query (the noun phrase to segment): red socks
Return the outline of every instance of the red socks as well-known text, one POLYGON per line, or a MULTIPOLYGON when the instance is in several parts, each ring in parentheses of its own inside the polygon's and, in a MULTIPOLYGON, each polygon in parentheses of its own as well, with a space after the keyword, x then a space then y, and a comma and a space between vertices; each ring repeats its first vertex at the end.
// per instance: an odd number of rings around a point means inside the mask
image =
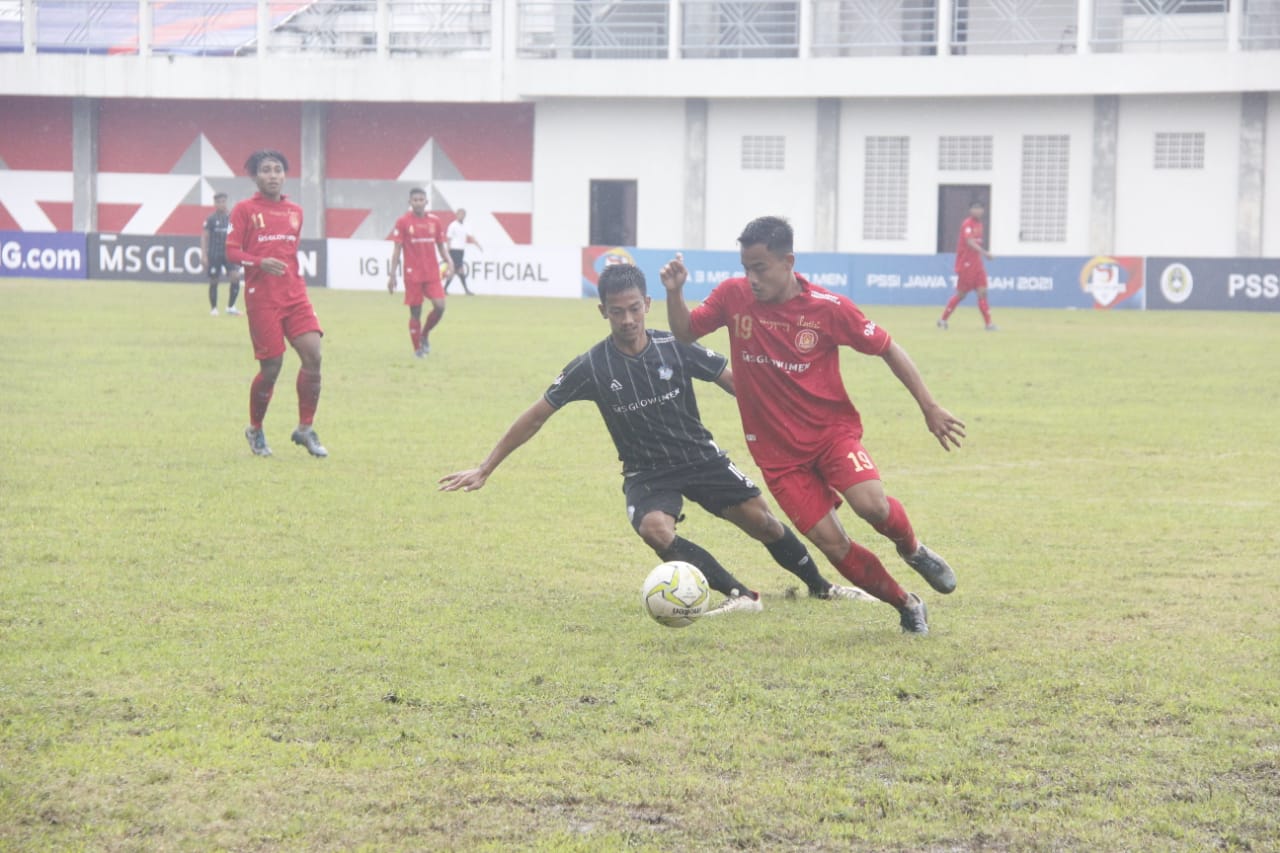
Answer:
POLYGON ((873 526, 878 532, 893 541, 900 555, 905 557, 914 553, 918 545, 912 526, 903 506, 896 498, 888 497, 890 512, 883 524, 873 526))
POLYGON ((896 607, 902 607, 908 603, 908 594, 887 571, 874 553, 856 543, 851 542, 851 549, 844 559, 835 566, 841 574, 852 583, 878 598, 896 607))
POLYGON ((261 429, 274 389, 274 382, 268 384, 260 372, 254 378, 251 384, 249 415, 250 425, 256 429, 261 429))
POLYGON ((989 327, 992 323, 987 296, 981 296, 978 300, 978 306, 984 320, 984 323, 989 327))
POLYGON ((296 379, 299 413, 299 424, 304 425, 309 425, 313 422, 318 403, 321 387, 321 374, 300 369, 296 379))
POLYGON ((418 350, 420 346, 422 334, 421 325, 419 318, 411 316, 409 324, 410 335, 414 350, 418 350))

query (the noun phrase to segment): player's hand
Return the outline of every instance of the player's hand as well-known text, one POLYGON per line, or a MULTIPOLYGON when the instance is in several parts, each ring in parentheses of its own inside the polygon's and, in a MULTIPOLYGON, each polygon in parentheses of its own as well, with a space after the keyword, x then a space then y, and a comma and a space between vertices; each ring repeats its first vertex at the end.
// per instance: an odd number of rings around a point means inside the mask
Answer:
POLYGON ((444 476, 439 481, 439 491, 472 491, 480 489, 487 482, 488 475, 479 468, 473 468, 444 476))
POLYGON ((966 437, 965 427, 964 423, 939 405, 935 405, 924 411, 927 425, 930 431, 940 443, 943 449, 949 452, 953 446, 957 448, 961 447, 961 439, 966 437))
POLYGON ((683 263, 682 253, 677 253, 674 259, 663 266, 660 272, 660 279, 665 289, 669 291, 679 291, 687 281, 688 273, 683 263))
POLYGON ((259 267, 264 273, 275 276, 279 276, 284 275, 288 269, 287 263, 277 258, 265 258, 260 262, 259 267))
POLYGON ((388 277, 387 283, 387 287, 388 293, 394 293, 397 285, 397 280, 395 274, 391 273, 388 277))

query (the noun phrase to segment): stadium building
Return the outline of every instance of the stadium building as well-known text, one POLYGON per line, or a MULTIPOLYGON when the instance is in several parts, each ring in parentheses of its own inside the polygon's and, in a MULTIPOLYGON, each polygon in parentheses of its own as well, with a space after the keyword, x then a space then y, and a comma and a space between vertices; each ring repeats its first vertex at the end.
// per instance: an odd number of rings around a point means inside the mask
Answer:
POLYGON ((356 0, 205 2, 196 0, 0 1, 0 230, 196 235, 215 191, 248 194, 241 163, 255 147, 277 147, 293 159, 291 194, 305 206, 307 237, 383 239, 404 206, 409 186, 425 185, 435 210, 468 209, 475 234, 487 245, 620 246, 729 249, 746 219, 769 212, 791 217, 801 251, 927 254, 950 251, 970 199, 988 201, 990 246, 999 255, 1183 254, 1214 258, 1280 256, 1280 0, 668 0, 356 0))

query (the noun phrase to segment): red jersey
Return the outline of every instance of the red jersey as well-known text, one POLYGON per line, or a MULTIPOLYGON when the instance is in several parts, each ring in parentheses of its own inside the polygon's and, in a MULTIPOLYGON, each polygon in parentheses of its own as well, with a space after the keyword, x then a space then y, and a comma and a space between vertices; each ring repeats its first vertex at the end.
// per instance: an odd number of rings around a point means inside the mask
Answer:
POLYGON ((859 414, 848 396, 839 369, 839 347, 845 345, 867 355, 883 355, 892 341, 886 330, 869 320, 853 302, 797 277, 802 293, 780 304, 758 303, 745 277, 728 279, 715 288, 706 301, 691 311, 691 329, 697 338, 723 326, 728 326, 736 397, 749 449, 761 468, 779 467, 809 460, 830 444, 832 434, 863 434, 859 414))
POLYGON ((282 195, 276 202, 270 200, 256 192, 251 198, 238 202, 231 212, 226 244, 227 259, 244 266, 246 306, 250 308, 256 304, 288 305, 307 299, 305 282, 300 274, 297 255, 302 223, 302 208, 282 195), (260 262, 268 257, 283 261, 287 266, 286 274, 278 276, 267 274, 260 267, 260 262))
POLYGON ((402 247, 404 281, 413 282, 439 281, 440 275, 440 259, 437 253, 437 244, 445 241, 445 230, 438 219, 429 213, 419 217, 410 210, 396 221, 391 239, 402 247))
POLYGON ((969 245, 969 240, 974 239, 981 247, 984 239, 984 227, 982 221, 973 217, 967 217, 963 222, 960 228, 956 251, 955 271, 959 273, 969 271, 984 269, 981 253, 969 245))

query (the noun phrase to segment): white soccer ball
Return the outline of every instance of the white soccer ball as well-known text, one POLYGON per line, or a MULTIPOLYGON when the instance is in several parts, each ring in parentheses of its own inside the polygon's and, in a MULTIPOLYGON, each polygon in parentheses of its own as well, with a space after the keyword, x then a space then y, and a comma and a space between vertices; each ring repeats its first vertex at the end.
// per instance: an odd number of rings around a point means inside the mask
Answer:
POLYGON ((696 566, 682 561, 669 561, 661 564, 651 571, 642 586, 642 601, 648 613, 654 620, 667 627, 688 627, 708 609, 710 592, 705 576, 696 566))

